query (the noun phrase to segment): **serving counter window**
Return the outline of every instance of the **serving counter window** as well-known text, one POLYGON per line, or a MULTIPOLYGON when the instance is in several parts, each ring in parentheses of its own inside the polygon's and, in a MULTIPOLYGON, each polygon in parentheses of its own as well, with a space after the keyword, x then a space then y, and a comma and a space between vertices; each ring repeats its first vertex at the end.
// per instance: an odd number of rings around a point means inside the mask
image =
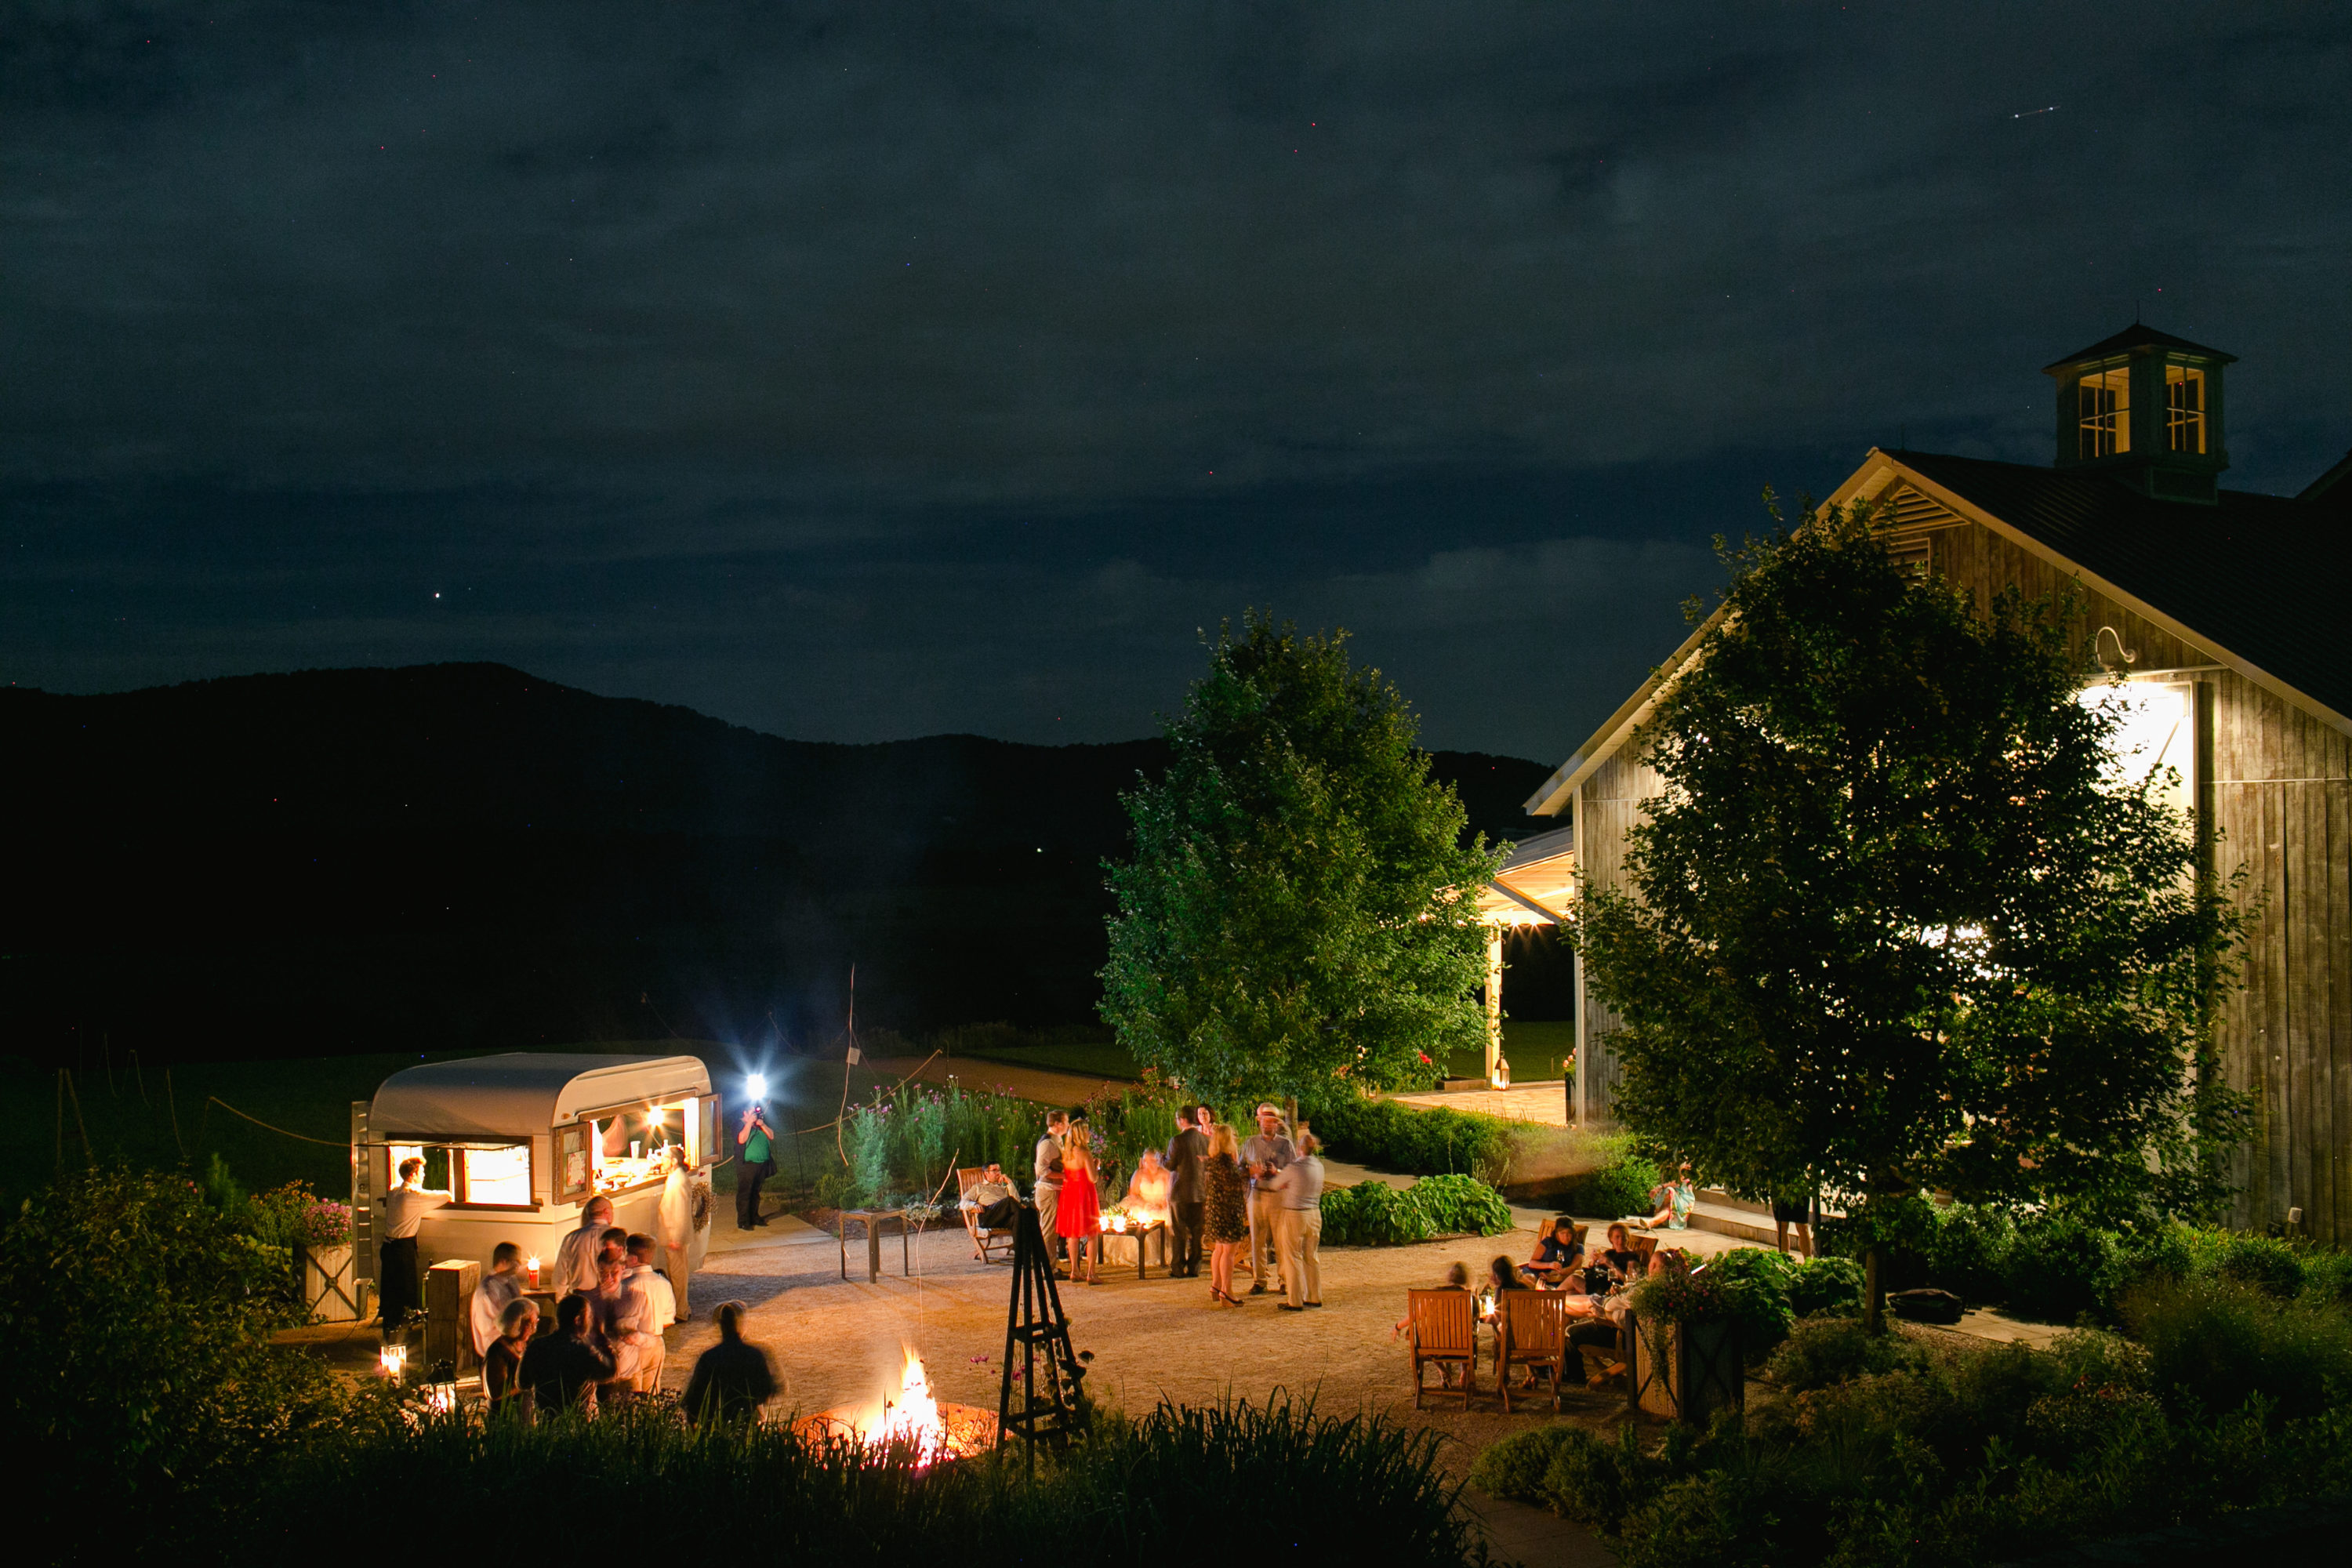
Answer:
POLYGON ((389 1167, 395 1175, 402 1163, 412 1157, 424 1159, 423 1185, 429 1190, 450 1192, 455 1206, 533 1209, 531 1154, 528 1139, 492 1143, 390 1145, 389 1167))
POLYGON ((704 1164, 716 1097, 692 1096, 665 1104, 646 1103, 610 1108, 553 1129, 559 1201, 578 1201, 592 1194, 612 1194, 659 1183, 667 1177, 672 1148, 680 1149, 689 1167, 704 1164))

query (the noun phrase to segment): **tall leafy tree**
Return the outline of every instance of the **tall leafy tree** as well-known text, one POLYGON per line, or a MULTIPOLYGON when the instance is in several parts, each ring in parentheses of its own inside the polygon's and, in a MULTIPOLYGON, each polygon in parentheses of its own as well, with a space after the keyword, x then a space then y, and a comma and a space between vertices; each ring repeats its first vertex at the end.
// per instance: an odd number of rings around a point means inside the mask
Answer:
MULTIPOLYGON (((2192 824, 2113 752, 2119 719, 2112 702, 2080 702, 2090 652, 2072 609, 2004 595, 1980 607, 1966 591, 1901 569, 1860 507, 1723 553, 1731 579, 1724 608, 1634 739, 1664 780, 1628 847, 1631 889, 1593 893, 1578 932, 1591 989, 1625 1020, 1609 1041, 1622 1061, 1621 1116, 1717 1177, 1755 1191, 1815 1181, 1857 1203, 1876 1237, 1896 1204, 1927 1188, 1985 1203, 2073 1202, 2112 1215, 2210 1205, 2221 1193, 2217 1148, 2234 1134, 2241 1103, 2220 1085, 2205 1024, 2241 923, 2200 867, 2192 824)), ((1875 1240, 1869 1252, 1874 1323, 1880 1303, 1875 1240)))
POLYGON ((1377 670, 1351 668, 1342 632, 1318 638, 1252 613, 1238 634, 1224 626, 1210 650, 1210 668, 1165 730, 1173 753, 1166 774, 1124 797, 1134 831, 1134 858, 1106 867, 1116 900, 1100 1011, 1139 1058, 1202 1091, 1316 1096, 1341 1084, 1384 1087, 1425 1074, 1429 1061, 1483 1041, 1483 1016, 1471 996, 1483 981, 1485 942, 1473 895, 1496 874, 1500 857, 1481 837, 1465 844, 1465 812, 1449 786, 1431 779, 1411 710, 1377 670))

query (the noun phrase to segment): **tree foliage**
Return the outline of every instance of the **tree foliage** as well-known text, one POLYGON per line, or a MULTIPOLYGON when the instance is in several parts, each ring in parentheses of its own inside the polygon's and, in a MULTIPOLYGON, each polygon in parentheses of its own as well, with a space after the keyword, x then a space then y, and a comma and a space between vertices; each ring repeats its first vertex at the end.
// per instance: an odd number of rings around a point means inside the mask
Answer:
POLYGON ((1633 1128, 1696 1160, 1712 1178, 1759 1192, 1819 1183, 1873 1205, 1933 1188, 1980 1202, 2074 1201, 2107 1216, 2210 1205, 2221 1194, 2217 1144, 2236 1134, 2238 1100, 2218 1086, 2203 1027, 2241 921, 2199 867, 2192 825, 2111 752, 2119 721, 2111 704, 2077 701, 2090 658, 2074 610, 2004 593, 1981 608, 1963 589, 1904 573, 1860 506, 1723 553, 1732 579, 1724 609, 1633 740, 1664 781, 1627 850, 1631 887, 1590 897, 1580 933, 1591 988, 1625 1020, 1609 1042, 1623 1065, 1620 1112, 1633 1128))
POLYGON ((1116 900, 1101 1011, 1137 1058, 1204 1093, 1313 1093, 1340 1080, 1378 1088, 1426 1075, 1428 1061, 1481 1043, 1484 1025, 1471 994, 1484 981, 1485 937, 1470 895, 1496 874, 1500 857, 1480 837, 1464 846, 1465 811, 1449 786, 1431 779, 1410 710, 1376 670, 1351 668, 1342 633, 1317 638, 1253 613, 1238 635, 1224 626, 1211 649, 1211 668, 1166 731, 1172 754, 1167 773, 1124 797, 1134 832, 1134 859, 1106 868, 1116 900))

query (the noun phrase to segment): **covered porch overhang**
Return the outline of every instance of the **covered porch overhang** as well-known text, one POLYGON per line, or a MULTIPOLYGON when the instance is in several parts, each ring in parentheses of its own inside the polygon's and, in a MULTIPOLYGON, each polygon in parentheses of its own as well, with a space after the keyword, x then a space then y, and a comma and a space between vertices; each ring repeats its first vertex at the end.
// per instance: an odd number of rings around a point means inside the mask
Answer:
POLYGON ((1572 825, 1517 842, 1506 858, 1496 879, 1478 890, 1478 910, 1487 932, 1486 1078, 1496 1088, 1507 1087, 1508 1069, 1502 1054, 1503 943, 1506 932, 1512 929, 1566 924, 1570 919, 1578 873, 1572 825))

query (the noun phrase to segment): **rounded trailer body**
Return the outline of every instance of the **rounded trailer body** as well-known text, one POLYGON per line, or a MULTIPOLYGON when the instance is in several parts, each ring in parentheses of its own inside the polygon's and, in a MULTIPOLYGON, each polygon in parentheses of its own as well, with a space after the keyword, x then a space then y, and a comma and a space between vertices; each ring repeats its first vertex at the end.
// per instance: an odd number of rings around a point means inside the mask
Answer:
MULTIPOLYGON (((383 1220, 376 1201, 394 1184, 398 1163, 414 1155, 426 1160, 425 1186, 454 1193, 454 1202, 425 1215, 419 1231, 420 1264, 471 1258, 487 1277, 495 1247, 509 1240, 551 1272, 562 1237, 579 1226, 585 1204, 599 1194, 614 1203, 615 1226, 657 1237, 669 1147, 684 1146, 688 1168, 705 1183, 719 1152, 719 1106, 704 1063, 697 1058, 563 1053, 510 1053, 408 1068, 383 1080, 373 1100, 353 1103, 353 1201, 362 1277, 376 1280, 375 1250, 383 1220)), ((708 1224, 694 1230, 688 1258, 698 1265, 707 1246, 708 1224)))

